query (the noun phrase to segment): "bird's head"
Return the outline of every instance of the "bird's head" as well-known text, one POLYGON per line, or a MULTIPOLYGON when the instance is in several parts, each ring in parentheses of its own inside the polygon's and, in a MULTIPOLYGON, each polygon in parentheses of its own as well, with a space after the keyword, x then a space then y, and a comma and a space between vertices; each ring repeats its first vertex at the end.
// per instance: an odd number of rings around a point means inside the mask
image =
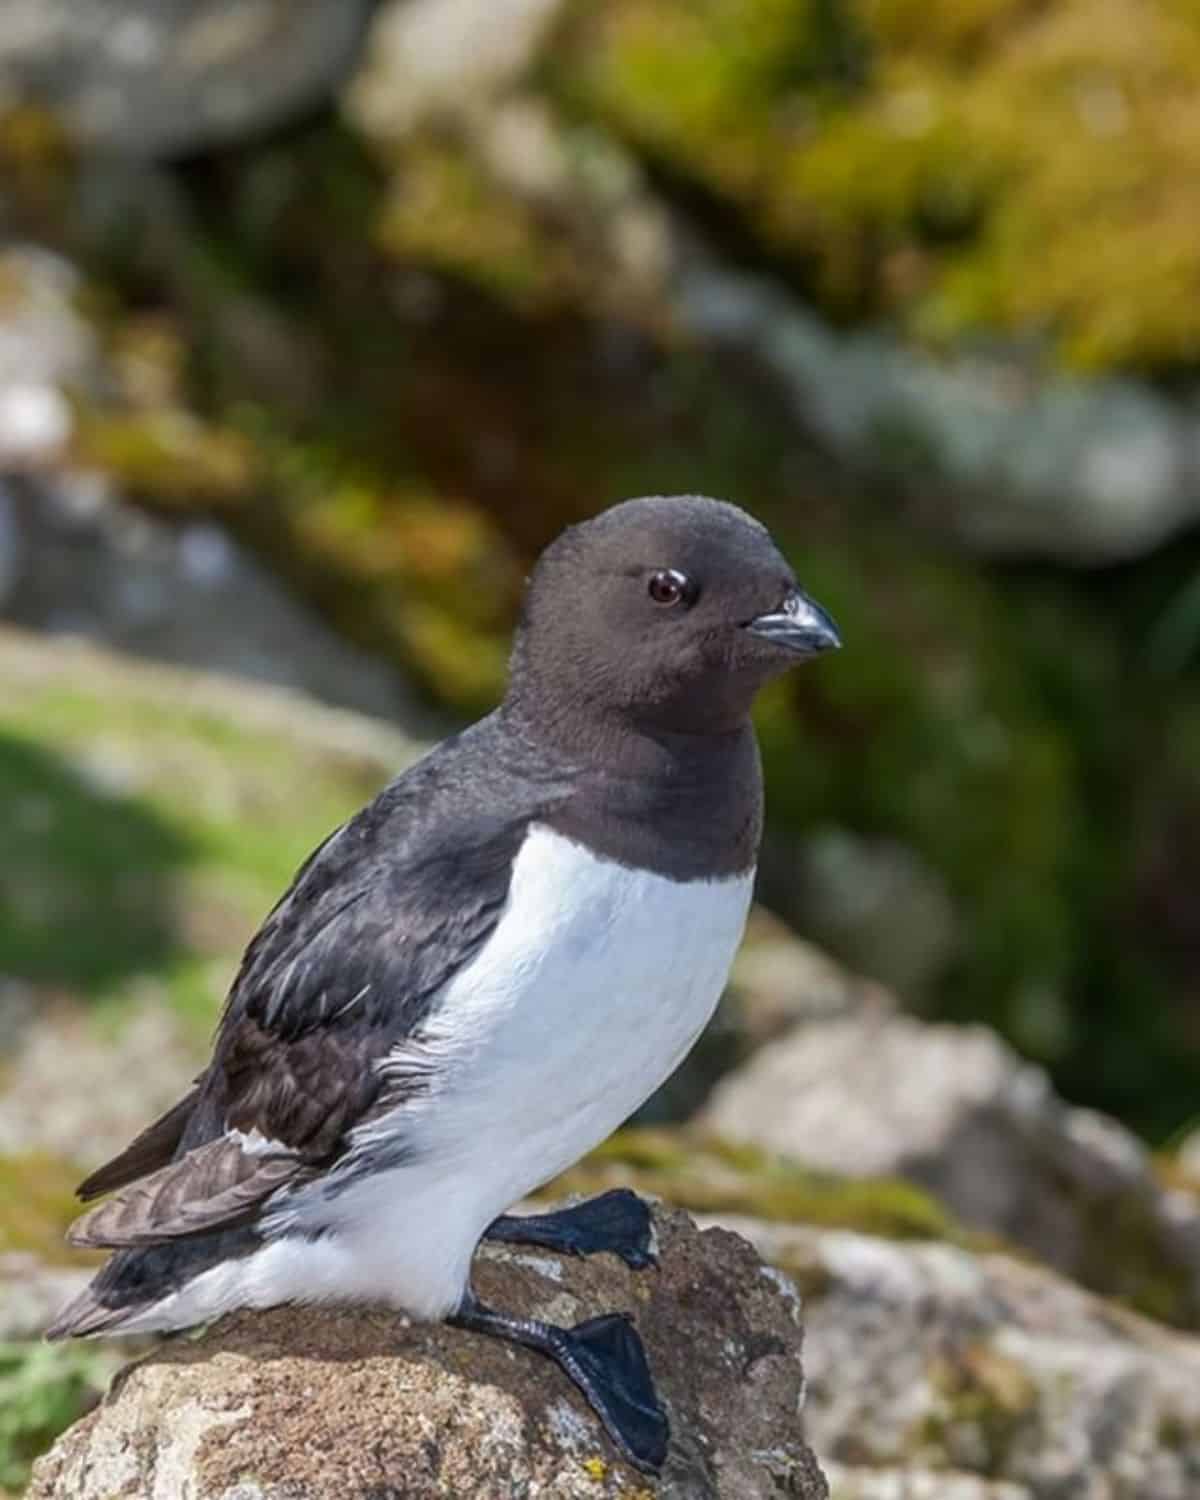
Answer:
POLYGON ((722 733, 745 720, 757 691, 770 679, 798 662, 841 645, 831 617, 804 592, 764 526, 733 505, 703 496, 631 499, 563 532, 542 554, 529 580, 513 654, 509 698, 542 715, 558 716, 566 709, 621 719, 644 730, 686 733, 722 733))

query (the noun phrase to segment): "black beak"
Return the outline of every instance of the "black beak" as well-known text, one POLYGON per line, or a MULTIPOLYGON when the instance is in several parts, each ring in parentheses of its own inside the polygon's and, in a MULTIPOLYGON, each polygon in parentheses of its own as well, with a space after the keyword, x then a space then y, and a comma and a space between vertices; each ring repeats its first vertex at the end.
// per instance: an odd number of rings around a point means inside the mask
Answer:
POLYGON ((815 655, 841 646, 841 639, 833 620, 827 612, 801 591, 795 590, 787 595, 780 610, 753 618, 745 627, 751 633, 801 656, 815 655))

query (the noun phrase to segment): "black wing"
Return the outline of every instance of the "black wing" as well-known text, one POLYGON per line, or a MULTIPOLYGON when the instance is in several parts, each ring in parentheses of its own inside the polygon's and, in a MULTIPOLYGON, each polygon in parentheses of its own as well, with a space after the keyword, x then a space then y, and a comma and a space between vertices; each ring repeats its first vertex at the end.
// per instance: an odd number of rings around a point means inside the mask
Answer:
POLYGON ((269 1195, 327 1167, 342 1154, 350 1131, 393 1095, 377 1064, 426 1017, 440 987, 487 941, 507 897, 512 862, 530 821, 544 807, 548 789, 521 779, 479 775, 487 759, 486 721, 406 772, 312 855, 247 949, 219 1025, 212 1061, 189 1096, 80 1187, 86 1197, 120 1185, 121 1191, 77 1221, 69 1236, 78 1245, 113 1247, 148 1245, 251 1222, 269 1195))

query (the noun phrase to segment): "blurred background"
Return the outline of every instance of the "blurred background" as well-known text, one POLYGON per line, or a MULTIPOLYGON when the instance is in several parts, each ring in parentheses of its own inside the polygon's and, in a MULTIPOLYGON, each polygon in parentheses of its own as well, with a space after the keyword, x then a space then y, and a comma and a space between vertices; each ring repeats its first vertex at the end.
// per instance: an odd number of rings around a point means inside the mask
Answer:
MULTIPOLYGON (((18 1311, 51 1269, 75 1174, 119 1147, 196 1069, 239 951, 306 851, 428 742, 496 702, 523 572, 559 528, 630 494, 700 490, 760 515, 842 628, 846 650, 780 684, 759 715, 770 797, 758 914, 718 1027, 632 1133, 577 1180, 641 1180, 699 1208, 973 1246, 982 1233, 1176 1325, 1200 1324, 1200 910, 1200 11, 1181 0, 0 0, 0 1186, 0 1238, 18 1311)), ((0 1442, 0 1488, 73 1411, 96 1370, 72 1364, 31 1378, 26 1345, 0 1371, 26 1404, 0 1442)), ((817 1446, 864 1473, 898 1457, 861 1454, 823 1406, 817 1368, 817 1446)), ((943 1446, 940 1464, 1047 1489, 997 1456, 943 1446)), ((1191 1411, 1191 1479, 1121 1496, 1200 1494, 1200 1411, 1191 1411)))

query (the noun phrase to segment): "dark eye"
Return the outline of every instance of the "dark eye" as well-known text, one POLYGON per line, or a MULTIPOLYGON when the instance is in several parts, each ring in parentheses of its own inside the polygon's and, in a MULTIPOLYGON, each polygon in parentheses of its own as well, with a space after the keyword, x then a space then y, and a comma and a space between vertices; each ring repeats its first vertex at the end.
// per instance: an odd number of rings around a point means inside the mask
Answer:
POLYGON ((690 581, 686 575, 674 569, 664 569, 654 573, 649 580, 648 591, 655 603, 665 606, 673 606, 683 600, 690 590, 690 581))

